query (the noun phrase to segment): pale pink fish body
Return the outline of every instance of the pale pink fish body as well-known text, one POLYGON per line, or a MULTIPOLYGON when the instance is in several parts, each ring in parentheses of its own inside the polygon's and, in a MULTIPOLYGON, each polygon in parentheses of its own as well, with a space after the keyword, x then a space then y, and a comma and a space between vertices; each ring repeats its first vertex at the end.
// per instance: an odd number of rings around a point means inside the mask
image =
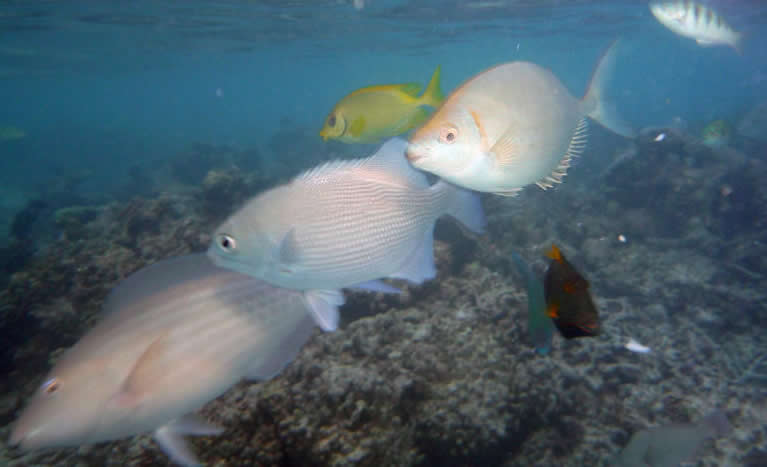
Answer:
POLYGON ((413 133, 406 154, 414 167, 433 173, 454 184, 474 190, 509 195, 532 183, 546 189, 561 180, 569 166, 571 158, 582 151, 586 140, 586 116, 592 117, 613 131, 626 136, 633 136, 633 132, 611 111, 602 98, 602 87, 614 59, 614 46, 605 54, 595 72, 589 91, 583 101, 573 97, 555 75, 541 66, 527 62, 514 62, 498 65, 474 76, 453 92, 425 125, 413 133))

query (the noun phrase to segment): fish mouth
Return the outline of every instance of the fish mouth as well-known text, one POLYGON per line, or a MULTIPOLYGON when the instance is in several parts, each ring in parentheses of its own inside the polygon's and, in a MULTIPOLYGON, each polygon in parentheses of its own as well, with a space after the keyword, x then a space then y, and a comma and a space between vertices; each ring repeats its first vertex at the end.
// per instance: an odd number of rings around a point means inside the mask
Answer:
POLYGON ((409 146, 405 151, 405 155, 409 162, 414 163, 424 158, 423 154, 418 154, 416 148, 413 148, 409 146))

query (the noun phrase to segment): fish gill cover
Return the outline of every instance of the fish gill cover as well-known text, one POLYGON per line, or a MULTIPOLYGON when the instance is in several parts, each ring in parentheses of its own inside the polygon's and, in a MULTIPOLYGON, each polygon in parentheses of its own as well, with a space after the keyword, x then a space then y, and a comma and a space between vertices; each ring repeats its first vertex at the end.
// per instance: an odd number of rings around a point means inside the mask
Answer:
MULTIPOLYGON (((193 449, 205 465, 492 465, 601 466, 627 446, 633 434, 662 425, 691 423, 720 408, 730 420, 735 433, 702 445, 699 465, 765 465, 763 393, 767 379, 767 312, 765 305, 767 169, 764 137, 767 55, 758 42, 765 32, 766 4, 752 0, 703 2, 743 36, 740 56, 727 47, 704 47, 663 27, 643 2, 552 1, 374 0, 356 1, 92 2, 6 2, 0 5, 0 94, 2 98, 0 152, 0 415, 3 439, 52 364, 98 320, 100 306, 117 282, 150 263, 208 248, 213 230, 248 199, 326 161, 370 156, 378 146, 323 141, 316 132, 334 104, 355 89, 387 83, 420 83, 423 87, 438 65, 445 95, 470 77, 500 62, 527 61, 549 69, 575 97, 586 89, 596 57, 619 35, 625 43, 605 92, 622 116, 641 132, 629 140, 592 125, 587 146, 556 190, 523 189, 515 198, 483 197, 488 232, 478 239, 465 236, 450 222, 438 221, 433 245, 437 278, 393 296, 348 290, 338 332, 316 334, 281 375, 266 382, 238 384, 203 408, 200 415, 226 430, 221 437, 192 439, 193 449), (548 355, 537 355, 528 337, 525 283, 515 273, 511 253, 520 252, 540 274, 549 245, 557 244, 589 279, 603 334, 590 339, 555 339, 548 355), (706 125, 720 119, 734 126, 725 144, 706 145, 702 138, 706 125), (639 355, 623 347, 630 337, 653 349, 639 355)), ((152 443, 126 439, 87 448, 24 452, 3 443, 0 465, 164 465, 168 460, 152 443)))

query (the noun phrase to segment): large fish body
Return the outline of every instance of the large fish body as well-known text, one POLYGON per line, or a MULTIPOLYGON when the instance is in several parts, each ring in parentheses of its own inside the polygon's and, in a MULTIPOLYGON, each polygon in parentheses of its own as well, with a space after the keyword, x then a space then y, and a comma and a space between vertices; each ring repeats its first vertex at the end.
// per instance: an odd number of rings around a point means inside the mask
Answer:
POLYGON ((675 1, 657 1, 649 3, 649 8, 654 16, 660 23, 673 32, 681 36, 693 39, 701 46, 728 45, 740 53, 739 44, 742 36, 725 22, 723 18, 712 9, 695 1, 683 0, 675 1))
POLYGON ((383 145, 376 154, 366 159, 332 162, 308 171, 286 184, 267 191, 253 198, 215 230, 209 254, 217 265, 249 274, 278 286, 317 291, 327 296, 337 296, 342 288, 371 285, 373 281, 383 278, 399 278, 418 283, 434 277, 433 232, 435 221, 444 214, 450 214, 476 233, 483 229, 484 217, 477 195, 440 181, 430 186, 424 174, 412 168, 404 157, 405 140, 393 139, 383 145))
POLYGON ((198 254, 160 262, 139 271, 119 284, 105 302, 105 317, 60 358, 16 423, 10 441, 27 449, 73 446, 117 439, 152 431, 156 441, 175 462, 184 465, 197 465, 194 455, 186 449, 181 434, 216 434, 222 430, 187 415, 221 394, 242 378, 266 379, 272 377, 294 358, 313 332, 314 323, 308 312, 304 296, 298 291, 277 288, 251 277, 214 266, 206 256, 198 254))
POLYGON ((633 132, 614 112, 602 97, 602 89, 614 62, 617 47, 614 43, 604 55, 594 73, 590 87, 583 100, 575 99, 553 73, 543 67, 527 62, 514 62, 502 64, 478 74, 455 90, 425 124, 412 135, 406 154, 415 167, 435 174, 452 183, 469 189, 512 196, 523 187, 534 183, 544 189, 561 180, 570 164, 570 159, 581 152, 586 142, 586 116, 593 118, 614 132, 633 137, 633 132))

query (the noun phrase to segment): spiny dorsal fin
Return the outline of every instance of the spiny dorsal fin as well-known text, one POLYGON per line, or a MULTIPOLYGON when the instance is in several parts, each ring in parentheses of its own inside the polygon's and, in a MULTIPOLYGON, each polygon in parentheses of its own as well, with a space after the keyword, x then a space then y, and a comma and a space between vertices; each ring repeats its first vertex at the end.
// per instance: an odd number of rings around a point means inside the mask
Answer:
POLYGON ((376 178, 376 183, 388 183, 405 184, 419 188, 429 188, 429 183, 424 173, 412 167, 406 159, 405 154, 407 143, 404 139, 396 137, 388 140, 382 145, 376 153, 369 157, 360 159, 331 161, 309 170, 297 176, 293 181, 312 181, 327 182, 337 178, 346 176, 351 172, 364 168, 370 173, 377 172, 389 174, 394 176, 380 177, 376 178))

